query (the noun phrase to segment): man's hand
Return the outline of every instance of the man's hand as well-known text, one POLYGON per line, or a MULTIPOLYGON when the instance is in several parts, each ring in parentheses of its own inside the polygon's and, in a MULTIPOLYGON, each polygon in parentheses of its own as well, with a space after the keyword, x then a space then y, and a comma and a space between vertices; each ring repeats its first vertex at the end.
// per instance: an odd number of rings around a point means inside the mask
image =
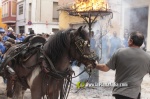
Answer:
POLYGON ((98 63, 98 61, 95 61, 95 65, 99 64, 98 63))
POLYGON ((97 60, 96 63, 95 61, 96 67, 95 68, 102 71, 106 72, 110 70, 110 69, 107 65, 103 64, 98 64, 97 60))

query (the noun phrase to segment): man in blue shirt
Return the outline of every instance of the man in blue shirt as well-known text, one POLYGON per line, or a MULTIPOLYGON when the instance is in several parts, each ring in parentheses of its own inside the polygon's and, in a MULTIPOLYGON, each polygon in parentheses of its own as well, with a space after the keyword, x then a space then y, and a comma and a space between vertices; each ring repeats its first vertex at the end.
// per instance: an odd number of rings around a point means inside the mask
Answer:
POLYGON ((8 37, 6 33, 2 33, 1 36, 2 34, 2 40, 3 42, 7 41, 10 37, 8 37))
POLYGON ((128 42, 129 34, 127 29, 125 29, 123 42, 124 47, 128 47, 128 42))
POLYGON ((121 40, 118 36, 117 38, 117 34, 118 33, 114 32, 112 37, 110 39, 110 48, 109 57, 111 57, 117 49, 121 47, 121 40))
POLYGON ((2 36, 0 36, 0 64, 2 62, 3 54, 5 53, 6 49, 2 41, 2 36))

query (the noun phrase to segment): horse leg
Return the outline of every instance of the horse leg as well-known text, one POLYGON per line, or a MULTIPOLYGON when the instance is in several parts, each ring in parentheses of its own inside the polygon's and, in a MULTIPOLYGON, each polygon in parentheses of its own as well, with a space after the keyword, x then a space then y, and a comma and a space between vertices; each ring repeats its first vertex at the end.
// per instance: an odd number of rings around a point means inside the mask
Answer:
POLYGON ((36 87, 38 86, 35 86, 31 88, 31 95, 32 99, 41 99, 42 95, 41 89, 40 86, 36 87))
POLYGON ((26 89, 22 89, 22 99, 24 99, 24 96, 26 89))
POLYGON ((49 93, 49 98, 47 99, 58 99, 59 95, 59 90, 53 90, 53 92, 49 93))
POLYGON ((32 99, 41 99, 43 94, 44 94, 44 92, 42 87, 42 83, 39 78, 39 80, 35 79, 37 80, 34 80, 34 81, 30 90, 31 90, 31 95, 32 99))
POLYGON ((50 84, 51 84, 49 87, 49 98, 52 99, 58 99, 60 94, 59 95, 61 85, 63 84, 59 82, 61 81, 59 81, 54 79, 51 79, 49 83, 50 84))
POLYGON ((31 93, 32 99, 41 99, 42 97, 43 96, 47 94, 45 93, 50 93, 46 95, 48 95, 47 99, 58 99, 59 95, 59 88, 60 90, 59 85, 60 83, 57 81, 51 78, 48 78, 43 81, 42 78, 43 77, 40 73, 34 80, 32 85, 30 89, 31 89, 31 93), (48 84, 43 82, 46 81, 46 83, 48 79, 48 84), (44 87, 43 85, 44 83, 44 87))
POLYGON ((18 82, 16 82, 15 85, 14 91, 12 99, 24 99, 24 94, 26 90, 27 89, 23 89, 23 86, 18 82))
POLYGON ((28 84, 30 88, 31 92, 31 95, 32 99, 41 99, 42 95, 43 95, 42 82, 42 76, 40 67, 36 67, 38 68, 35 68, 30 76, 30 77, 27 78, 28 84))

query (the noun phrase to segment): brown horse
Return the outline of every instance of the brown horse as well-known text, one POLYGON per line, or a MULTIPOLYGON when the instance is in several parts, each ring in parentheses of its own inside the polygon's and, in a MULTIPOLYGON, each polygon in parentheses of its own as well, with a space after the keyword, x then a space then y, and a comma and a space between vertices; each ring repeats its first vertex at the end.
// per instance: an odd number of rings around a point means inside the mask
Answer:
POLYGON ((94 66, 96 55, 91 52, 90 49, 90 41, 89 34, 81 27, 76 30, 72 29, 69 29, 65 31, 60 31, 54 35, 50 37, 48 41, 42 46, 42 44, 38 41, 34 42, 32 39, 27 42, 12 47, 7 51, 5 59, 2 65, 4 73, 4 75, 7 79, 7 96, 14 99, 23 99, 23 94, 28 87, 31 91, 31 95, 32 99, 40 99, 45 97, 48 99, 58 99, 60 96, 60 99, 66 99, 68 95, 70 89, 73 71, 70 67, 71 62, 76 60, 77 61, 84 64, 87 68, 93 68, 94 66), (7 67, 9 67, 14 70, 12 74, 7 67))

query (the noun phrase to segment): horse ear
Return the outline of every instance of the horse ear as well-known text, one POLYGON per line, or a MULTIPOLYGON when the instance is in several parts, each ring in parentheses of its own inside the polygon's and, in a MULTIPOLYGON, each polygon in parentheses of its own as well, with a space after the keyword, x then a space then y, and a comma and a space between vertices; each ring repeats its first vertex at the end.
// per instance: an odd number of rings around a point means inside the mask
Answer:
POLYGON ((81 26, 80 26, 77 31, 80 32, 81 31, 83 27, 81 26))
POLYGON ((75 34, 76 35, 80 35, 80 31, 81 32, 83 27, 81 25, 77 30, 75 34))

